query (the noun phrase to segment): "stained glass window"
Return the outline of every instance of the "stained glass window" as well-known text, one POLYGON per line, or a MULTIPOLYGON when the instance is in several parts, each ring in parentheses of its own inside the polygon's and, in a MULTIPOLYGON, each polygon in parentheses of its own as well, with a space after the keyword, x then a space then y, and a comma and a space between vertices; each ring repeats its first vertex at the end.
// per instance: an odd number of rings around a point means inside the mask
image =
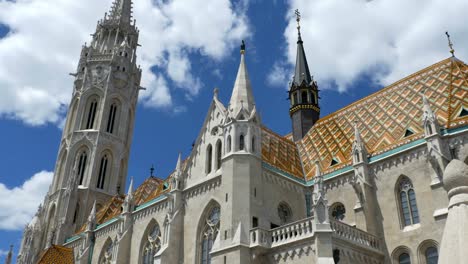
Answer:
POLYGON ((403 218, 403 222, 404 226, 406 226, 419 223, 419 215, 417 205, 415 192, 413 186, 411 182, 407 177, 403 177, 399 183, 399 197, 401 213, 403 218))

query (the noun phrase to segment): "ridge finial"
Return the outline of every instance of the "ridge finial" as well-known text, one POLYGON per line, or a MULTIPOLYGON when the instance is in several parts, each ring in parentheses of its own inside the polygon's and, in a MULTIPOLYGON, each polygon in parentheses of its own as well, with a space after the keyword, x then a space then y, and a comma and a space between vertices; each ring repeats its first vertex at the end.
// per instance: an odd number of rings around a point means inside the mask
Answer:
POLYGON ((455 51, 453 47, 453 42, 452 44, 450 36, 448 32, 448 31, 444 33, 446 34, 448 41, 448 45, 450 49, 450 53, 452 54, 452 57, 455 57, 454 52, 455 54, 455 51))
POLYGON ((245 42, 243 39, 242 41, 240 49, 240 53, 243 54, 245 54, 246 44, 245 46, 245 42))
POLYGON ((302 41, 301 36, 300 27, 301 29, 300 22, 301 18, 301 14, 297 8, 295 11, 295 12, 297 24, 298 36, 298 42, 301 41, 302 41))

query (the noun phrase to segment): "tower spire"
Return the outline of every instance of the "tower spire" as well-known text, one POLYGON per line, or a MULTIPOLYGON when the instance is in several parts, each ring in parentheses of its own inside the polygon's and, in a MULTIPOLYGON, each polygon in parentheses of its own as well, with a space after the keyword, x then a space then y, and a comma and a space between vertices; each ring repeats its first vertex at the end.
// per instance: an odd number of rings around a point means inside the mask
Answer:
POLYGON ((295 10, 298 35, 295 71, 289 92, 289 99, 291 103, 291 106, 289 110, 292 121, 293 131, 293 137, 294 141, 301 140, 319 118, 320 112, 318 101, 318 88, 316 83, 311 76, 306 56, 303 45, 303 42, 301 34, 301 24, 300 26, 301 16, 299 10, 295 10))
POLYGON ((244 39, 242 42, 240 51, 241 55, 240 63, 230 102, 230 106, 229 109, 234 117, 237 117, 240 111, 242 110, 246 111, 246 115, 250 115, 250 114, 254 107, 254 100, 251 86, 245 62, 245 55, 246 47, 244 39))
POLYGON ((132 16, 132 0, 114 0, 109 15, 108 19, 112 20, 121 21, 119 22, 130 24, 132 16))

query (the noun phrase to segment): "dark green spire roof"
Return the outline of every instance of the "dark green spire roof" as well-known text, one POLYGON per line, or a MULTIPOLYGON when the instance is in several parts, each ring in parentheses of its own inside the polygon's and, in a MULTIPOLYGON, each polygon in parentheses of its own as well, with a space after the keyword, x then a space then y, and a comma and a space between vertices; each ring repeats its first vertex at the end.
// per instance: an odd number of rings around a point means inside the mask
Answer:
POLYGON ((310 73, 308 64, 304 49, 300 31, 300 27, 298 25, 298 32, 297 51, 296 64, 295 69, 295 73, 293 81, 293 85, 297 85, 297 86, 301 85, 304 80, 307 85, 311 83, 312 82, 312 78, 310 73))

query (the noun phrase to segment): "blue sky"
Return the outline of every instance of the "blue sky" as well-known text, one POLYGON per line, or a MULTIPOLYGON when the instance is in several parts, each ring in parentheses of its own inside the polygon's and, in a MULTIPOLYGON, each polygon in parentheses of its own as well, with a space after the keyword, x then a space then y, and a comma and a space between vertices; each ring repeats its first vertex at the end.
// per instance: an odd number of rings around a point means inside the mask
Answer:
MULTIPOLYGON (((187 156, 201 126, 216 87, 220 89, 219 97, 224 102, 228 102, 238 67, 240 39, 246 39, 247 47, 246 61, 258 110, 265 125, 280 134, 289 134, 291 125, 288 113, 287 88, 295 58, 296 31, 293 10, 299 8, 303 13, 302 29, 305 48, 312 74, 319 81, 321 117, 331 113, 415 71, 449 57, 444 31, 450 29, 459 59, 468 59, 468 50, 462 48, 468 41, 468 29, 458 21, 465 21, 466 1, 453 0, 450 6, 441 0, 405 2, 385 0, 375 1, 353 0, 343 3, 337 0, 247 0, 241 1, 213 0, 217 7, 214 13, 200 11, 199 6, 210 5, 206 1, 190 0, 182 8, 179 1, 160 1, 140 0, 135 2, 135 16, 142 33, 140 40, 143 46, 139 51, 141 62, 144 69, 143 84, 148 90, 141 94, 137 112, 128 175, 134 177, 138 186, 149 174, 149 168, 154 164, 157 176, 164 178, 174 169, 178 153, 187 156), (202 23, 201 29, 193 25, 193 21, 202 23)), ((84 0, 79 2, 68 0, 14 2, 0 0, 0 147, 0 195, 6 199, 0 202, 0 264, 10 243, 18 250, 23 226, 34 213, 46 190, 54 167, 61 134, 61 126, 72 91, 72 78, 67 74, 74 71, 81 46, 93 32, 96 22, 109 8, 111 0, 84 0), (90 3, 96 4, 92 11, 83 7, 90 3)))

